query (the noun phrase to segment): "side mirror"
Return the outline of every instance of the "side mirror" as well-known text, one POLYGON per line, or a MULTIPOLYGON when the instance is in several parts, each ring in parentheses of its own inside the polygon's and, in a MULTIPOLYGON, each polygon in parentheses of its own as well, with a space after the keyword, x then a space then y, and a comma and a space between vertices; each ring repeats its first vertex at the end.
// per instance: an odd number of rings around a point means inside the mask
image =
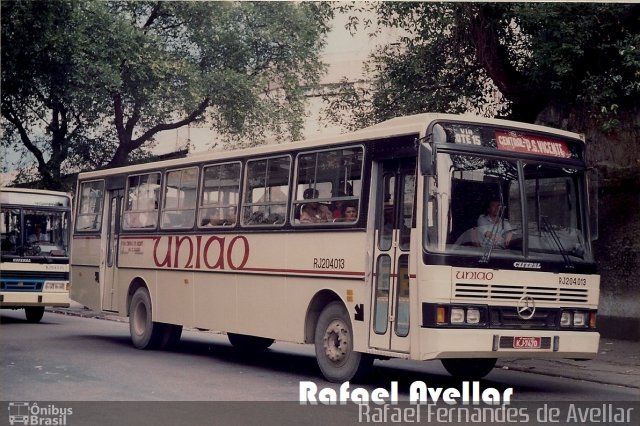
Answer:
POLYGON ((432 145, 421 141, 419 148, 419 159, 420 171, 423 176, 434 176, 435 174, 434 158, 432 145))
POLYGON ((589 203, 589 220, 591 239, 593 241, 597 240, 599 236, 598 222, 599 222, 598 206, 599 202, 598 196, 599 188, 598 173, 596 169, 589 169, 587 176, 587 180, 589 203))

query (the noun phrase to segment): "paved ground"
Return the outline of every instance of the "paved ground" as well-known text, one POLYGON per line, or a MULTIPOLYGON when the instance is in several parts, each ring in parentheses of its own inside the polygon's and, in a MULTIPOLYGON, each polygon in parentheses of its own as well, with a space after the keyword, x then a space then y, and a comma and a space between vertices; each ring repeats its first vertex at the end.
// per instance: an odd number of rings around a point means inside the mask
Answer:
POLYGON ((600 383, 626 386, 640 389, 640 342, 601 338, 598 356, 594 359, 586 361, 560 360, 538 360, 534 359, 518 360, 507 360, 499 361, 498 367, 558 377, 564 377, 581 380, 587 380, 600 383))
MULTIPOLYGON (((509 369, 537 374, 583 380, 599 383, 616 385, 640 389, 640 342, 601 338, 600 343, 599 354, 595 359, 586 361, 534 359, 505 359, 498 362, 497 368, 509 369)), ((61 314, 88 317, 96 317, 119 321, 127 321, 121 317, 97 313, 86 309, 81 305, 74 302, 70 308, 48 308, 49 311, 56 312, 61 314)))

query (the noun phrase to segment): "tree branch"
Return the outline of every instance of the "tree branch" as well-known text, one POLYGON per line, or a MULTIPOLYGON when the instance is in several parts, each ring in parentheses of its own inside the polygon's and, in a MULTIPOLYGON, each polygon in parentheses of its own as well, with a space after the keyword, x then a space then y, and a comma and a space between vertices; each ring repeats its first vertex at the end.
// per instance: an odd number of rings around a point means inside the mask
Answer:
POLYGON ((131 145, 134 149, 138 148, 151 139, 156 134, 162 131, 177 129, 178 128, 193 122, 197 120, 206 110, 210 104, 210 99, 206 98, 200 103, 196 109, 183 119, 172 123, 162 123, 155 126, 146 131, 142 136, 132 141, 131 145))
POLYGON ((46 164, 42 153, 40 150, 30 139, 27 131, 22 124, 22 123, 15 112, 11 107, 5 103, 2 106, 2 115, 11 123, 16 127, 20 136, 22 142, 29 151, 34 154, 38 162, 39 168, 46 164))

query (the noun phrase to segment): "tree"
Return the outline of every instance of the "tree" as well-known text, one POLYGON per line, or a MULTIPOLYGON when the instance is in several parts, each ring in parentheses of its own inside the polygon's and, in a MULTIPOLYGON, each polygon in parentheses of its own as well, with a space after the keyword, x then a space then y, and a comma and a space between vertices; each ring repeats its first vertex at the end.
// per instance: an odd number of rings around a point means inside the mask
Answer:
POLYGON ((268 133, 284 138, 299 138, 304 118, 304 87, 316 84, 323 67, 318 55, 328 29, 326 22, 332 13, 330 5, 322 3, 223 2, 90 2, 68 0, 56 2, 2 2, 2 93, 3 145, 24 146, 36 159, 38 171, 47 189, 59 186, 61 172, 72 168, 123 166, 132 155, 149 146, 159 132, 209 120, 227 140, 245 145, 259 144, 268 133))
MULTIPOLYGON (((609 131, 625 113, 637 116, 640 99, 640 4, 555 3, 453 3, 385 2, 372 5, 380 27, 399 29, 403 35, 398 44, 385 46, 373 55, 369 63, 370 85, 359 88, 344 83, 340 96, 328 99, 330 117, 336 122, 352 128, 400 115, 429 111, 458 113, 470 111, 484 115, 501 116, 528 122, 542 121, 560 127, 567 127, 566 121, 575 114, 597 121, 600 130, 609 131), (351 117, 344 111, 355 111, 351 117)), ((574 123, 574 130, 585 131, 583 123, 574 123)), ((353 18, 351 25, 362 23, 353 18)))

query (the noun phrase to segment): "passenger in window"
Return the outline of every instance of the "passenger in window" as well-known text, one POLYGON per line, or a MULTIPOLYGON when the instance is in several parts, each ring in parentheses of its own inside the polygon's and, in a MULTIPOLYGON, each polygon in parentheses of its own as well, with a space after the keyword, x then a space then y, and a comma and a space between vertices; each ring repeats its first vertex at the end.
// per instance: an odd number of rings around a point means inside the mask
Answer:
POLYGON ((206 217, 203 220, 202 226, 209 227, 217 226, 221 225, 220 215, 218 209, 209 209, 207 213, 208 213, 206 217))
POLYGON ((506 248, 509 246, 512 236, 512 227, 509 222, 504 216, 504 208, 498 199, 491 199, 487 208, 487 214, 480 215, 477 221, 478 242, 475 244, 484 247, 494 246, 492 247, 506 248))
MULTIPOLYGON (((346 205, 346 201, 344 200, 337 200, 333 202, 332 210, 332 214, 334 221, 339 221, 343 218, 346 205)), ((335 197, 344 197, 345 195, 346 194, 342 191, 338 191, 338 192, 335 197)))
POLYGON ((234 226, 236 222, 237 211, 235 206, 231 206, 226 209, 226 214, 224 219, 221 224, 224 226, 234 226))
POLYGON ((34 233, 29 236, 28 241, 30 243, 48 242, 49 241, 48 236, 46 233, 42 233, 42 229, 40 224, 36 223, 34 227, 34 233))
POLYGON ((357 222, 357 207, 350 203, 344 203, 341 210, 340 217, 334 219, 334 222, 357 222))
POLYGON ((333 221, 333 215, 327 206, 322 204, 315 200, 319 195, 318 191, 312 188, 307 188, 303 194, 303 198, 311 201, 303 206, 301 210, 300 219, 300 223, 320 223, 333 221))
POLYGON ((344 208, 343 221, 348 222, 356 222, 357 220, 357 208, 352 205, 348 205, 344 208))

